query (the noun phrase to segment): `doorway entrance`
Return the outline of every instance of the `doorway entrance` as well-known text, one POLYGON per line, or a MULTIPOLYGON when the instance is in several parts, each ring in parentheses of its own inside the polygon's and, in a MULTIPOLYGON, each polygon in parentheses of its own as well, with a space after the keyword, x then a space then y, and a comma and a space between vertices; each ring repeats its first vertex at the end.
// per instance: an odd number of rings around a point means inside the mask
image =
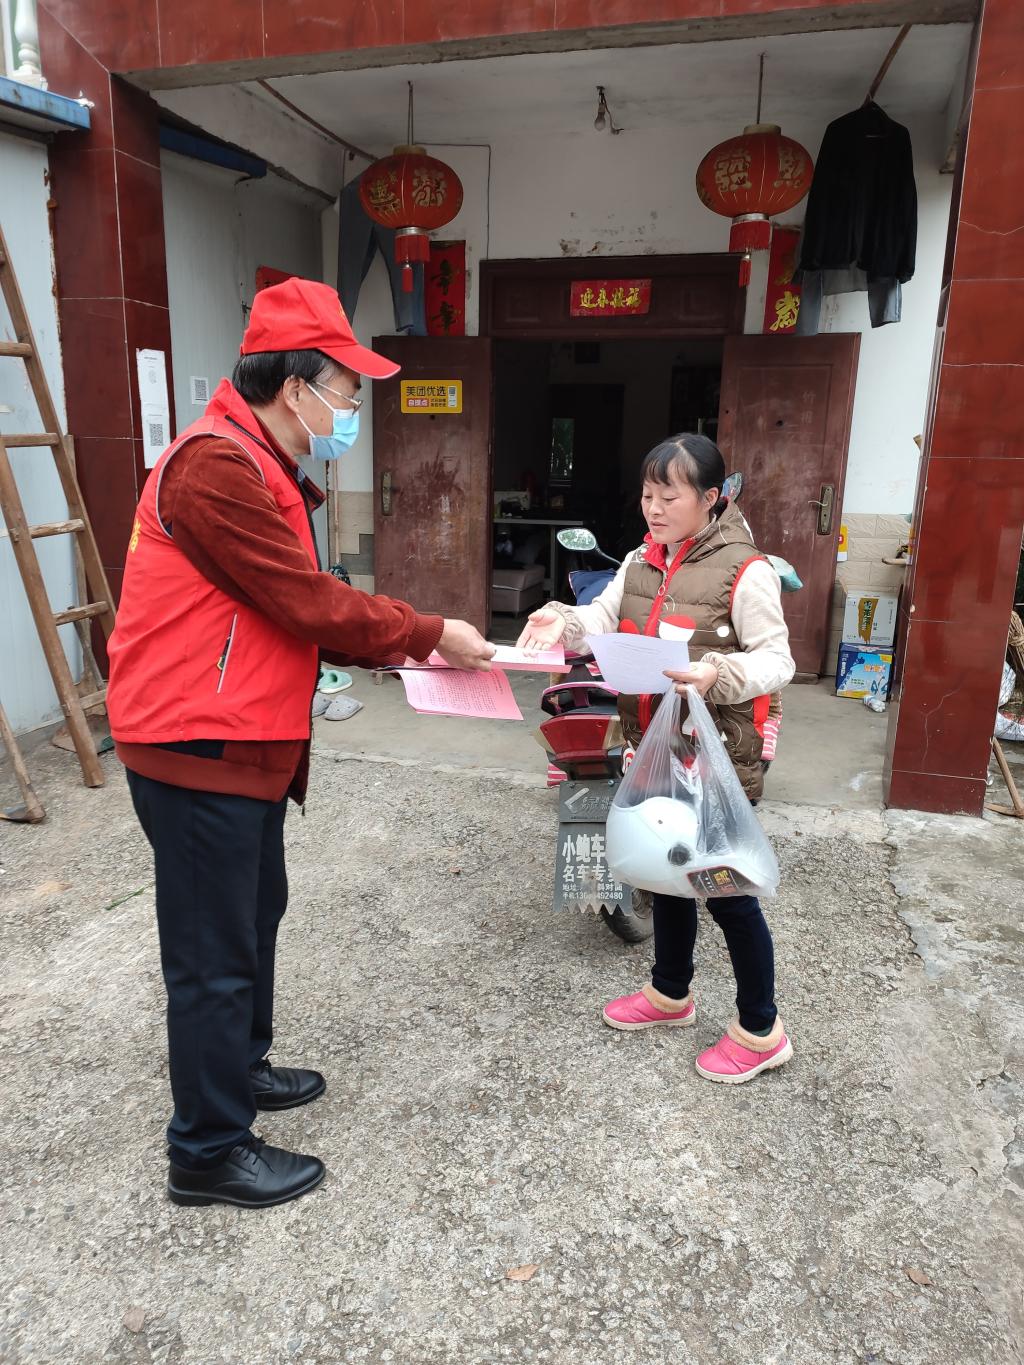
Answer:
POLYGON ((671 431, 704 431, 714 439, 717 431, 723 340, 673 341, 615 338, 604 341, 498 341, 493 344, 494 408, 493 471, 495 522, 492 601, 495 629, 504 638, 519 632, 526 614, 544 596, 565 597, 567 560, 552 534, 560 526, 584 525, 595 533, 603 550, 619 560, 641 543, 646 529, 639 509, 639 468, 645 454, 671 431))
POLYGON ((424 575, 424 606, 489 629, 493 612, 506 639, 522 616, 549 596, 564 597, 568 589, 554 534, 561 525, 587 525, 610 555, 623 556, 643 540, 637 473, 643 457, 658 441, 679 430, 702 430, 720 443, 728 469, 744 472, 743 511, 761 548, 791 561, 806 586, 783 599, 799 676, 816 677, 827 670, 826 655, 859 342, 855 333, 803 338, 742 334, 744 305, 736 255, 485 262, 481 275, 481 337, 375 339, 375 347, 402 365, 402 376, 378 383, 374 407, 375 569, 378 592, 407 582, 411 566, 424 575), (616 294, 616 281, 642 286, 647 311, 617 316, 578 315, 571 301, 593 281, 590 297, 616 294), (457 409, 412 408, 439 393, 461 394, 457 409), (409 399, 409 383, 418 382, 427 399, 409 399))

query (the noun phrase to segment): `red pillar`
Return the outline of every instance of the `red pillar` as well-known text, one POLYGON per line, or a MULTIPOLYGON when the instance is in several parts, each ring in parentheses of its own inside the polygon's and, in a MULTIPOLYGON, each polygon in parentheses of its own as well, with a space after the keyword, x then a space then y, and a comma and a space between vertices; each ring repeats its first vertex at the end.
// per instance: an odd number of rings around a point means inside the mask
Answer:
POLYGON ((93 102, 89 134, 59 133, 51 147, 52 209, 68 430, 74 438, 79 477, 104 563, 115 594, 119 591, 134 510, 144 478, 135 350, 154 347, 171 356, 158 132, 158 107, 152 99, 113 76, 47 8, 39 7, 41 55, 50 87, 69 94, 82 93, 93 102))
POLYGON ((1024 192, 1024 149, 1019 130, 1024 98, 1024 7, 1019 0, 985 0, 977 71, 966 146, 953 207, 933 371, 930 405, 914 517, 918 546, 902 600, 895 704, 890 709, 886 771, 887 801, 891 807, 980 815, 1024 521, 1024 192))

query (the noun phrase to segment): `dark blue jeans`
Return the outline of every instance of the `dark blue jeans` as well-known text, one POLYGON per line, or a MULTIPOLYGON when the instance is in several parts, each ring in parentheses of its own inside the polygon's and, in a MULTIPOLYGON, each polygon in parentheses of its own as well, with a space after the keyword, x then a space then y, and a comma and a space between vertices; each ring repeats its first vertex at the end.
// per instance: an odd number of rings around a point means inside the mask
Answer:
MULTIPOLYGON (((777 1013, 774 1001, 774 958, 772 938, 758 900, 750 896, 710 898, 706 907, 723 932, 737 982, 736 1002, 741 1026, 751 1031, 766 1029, 774 1023, 777 1013)), ((652 985, 662 993, 676 999, 685 997, 689 990, 694 971, 693 955, 698 920, 696 903, 693 899, 654 895, 654 915, 655 961, 652 973, 652 985)))
POLYGON ((167 1133, 172 1161, 185 1166, 211 1165, 249 1135, 256 1112, 249 1071, 271 1049, 276 938, 288 897, 283 838, 286 801, 273 802, 170 786, 129 771, 127 777, 135 810, 154 852, 157 916, 163 973, 168 997, 167 1022, 173 1114, 167 1133))
POLYGON ((412 294, 402 290, 402 268, 396 263, 394 249, 395 231, 381 226, 366 215, 359 198, 359 182, 356 178, 342 190, 340 202, 340 221, 338 287, 342 305, 350 322, 354 319, 359 294, 376 252, 380 251, 388 270, 392 294, 395 332, 419 337, 426 334, 424 266, 420 263, 413 265, 414 287, 412 294))

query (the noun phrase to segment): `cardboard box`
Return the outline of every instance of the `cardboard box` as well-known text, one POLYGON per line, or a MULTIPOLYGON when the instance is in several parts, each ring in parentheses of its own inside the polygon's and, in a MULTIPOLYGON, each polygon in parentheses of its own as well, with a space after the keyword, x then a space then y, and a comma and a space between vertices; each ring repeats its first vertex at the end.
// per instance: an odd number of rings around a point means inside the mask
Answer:
POLYGON ((863 646, 844 643, 840 645, 836 679, 836 695, 859 699, 872 694, 887 701, 892 669, 893 655, 890 651, 868 649, 863 646))
POLYGON ((846 593, 842 641, 849 644, 865 646, 872 649, 891 649, 895 641, 897 621, 898 595, 879 593, 869 589, 847 588, 846 593))

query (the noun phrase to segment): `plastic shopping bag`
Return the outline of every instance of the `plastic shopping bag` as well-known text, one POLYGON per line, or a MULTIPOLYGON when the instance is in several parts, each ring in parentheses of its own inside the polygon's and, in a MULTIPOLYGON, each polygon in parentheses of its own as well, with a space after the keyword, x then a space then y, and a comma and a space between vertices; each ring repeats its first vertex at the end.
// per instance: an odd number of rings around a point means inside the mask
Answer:
MULTIPOLYGON (((1024 722, 1013 716, 997 711, 994 732, 994 737, 1001 741, 1024 742, 1024 722)), ((1004 663, 1003 673, 997 706, 1002 707, 1010 700, 1016 685, 1016 673, 1009 663, 1004 663)))
POLYGON ((707 897, 774 894, 780 877, 776 857, 740 784, 705 702, 693 687, 686 688, 691 734, 682 731, 683 700, 674 690, 666 695, 620 784, 607 819, 607 863, 614 877, 632 886, 667 895, 707 897))

